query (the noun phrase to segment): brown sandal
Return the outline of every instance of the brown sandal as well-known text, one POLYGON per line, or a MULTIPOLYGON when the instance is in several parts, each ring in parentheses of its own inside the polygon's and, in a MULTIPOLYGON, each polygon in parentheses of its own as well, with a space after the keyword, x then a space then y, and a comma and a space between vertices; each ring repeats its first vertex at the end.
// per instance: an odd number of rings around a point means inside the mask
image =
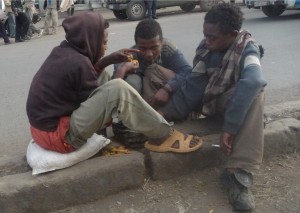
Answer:
POLYGON ((174 131, 171 136, 170 136, 164 141, 159 145, 154 145, 149 143, 149 141, 145 143, 145 148, 151 151, 158 152, 169 152, 182 153, 186 153, 194 151, 201 148, 203 144, 203 140, 199 137, 182 133, 176 130, 174 130, 174 131), (198 142, 195 146, 191 147, 190 146, 190 145, 192 141, 198 142))

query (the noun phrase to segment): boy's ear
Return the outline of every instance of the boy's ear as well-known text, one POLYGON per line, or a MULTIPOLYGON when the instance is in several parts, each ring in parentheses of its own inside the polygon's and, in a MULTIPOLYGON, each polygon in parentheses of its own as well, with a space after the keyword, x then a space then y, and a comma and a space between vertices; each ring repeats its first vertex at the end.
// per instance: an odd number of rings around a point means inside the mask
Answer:
POLYGON ((239 33, 240 32, 236 30, 231 33, 233 37, 236 37, 239 33))

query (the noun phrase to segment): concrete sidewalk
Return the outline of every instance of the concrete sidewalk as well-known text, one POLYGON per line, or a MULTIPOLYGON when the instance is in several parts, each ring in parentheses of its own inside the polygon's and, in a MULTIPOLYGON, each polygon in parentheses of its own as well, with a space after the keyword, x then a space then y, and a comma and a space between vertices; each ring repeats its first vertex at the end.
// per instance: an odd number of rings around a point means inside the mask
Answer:
MULTIPOLYGON (((48 212, 53 211, 71 206, 87 203, 124 190, 141 187, 146 179, 150 177, 151 179, 156 180, 168 179, 183 175, 212 166, 221 166, 225 159, 218 148, 211 147, 211 144, 218 143, 218 134, 214 131, 214 127, 198 121, 189 121, 176 125, 177 128, 189 133, 197 133, 204 136, 204 147, 200 150, 187 154, 161 153, 156 153, 143 150, 132 151, 128 154, 106 157, 95 157, 68 168, 36 176, 31 176, 31 169, 27 166, 25 155, 17 157, 13 156, 8 157, 0 163, 0 208, 2 213, 48 212)), ((290 153, 294 152, 300 148, 300 101, 295 101, 266 107, 265 112, 267 123, 264 134, 265 136, 265 147, 264 154, 265 159, 277 154, 290 153)))

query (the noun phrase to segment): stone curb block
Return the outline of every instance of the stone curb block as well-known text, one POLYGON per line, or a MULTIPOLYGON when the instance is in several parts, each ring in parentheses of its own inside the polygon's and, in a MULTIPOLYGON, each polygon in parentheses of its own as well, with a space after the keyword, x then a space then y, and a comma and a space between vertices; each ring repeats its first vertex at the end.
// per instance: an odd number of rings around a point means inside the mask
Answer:
MULTIPOLYGON (((162 153, 148 152, 146 156, 146 164, 150 171, 151 178, 155 180, 164 180, 172 178, 175 176, 183 175, 196 170, 202 169, 209 166, 221 165, 226 159, 225 157, 218 148, 211 147, 212 143, 218 144, 219 140, 218 135, 209 135, 205 137, 205 143, 203 148, 197 151, 187 154, 162 153)), ((293 118, 288 118, 284 119, 278 120, 267 125, 264 134, 265 139, 264 154, 264 158, 267 158, 273 155, 283 153, 290 153, 300 148, 300 121, 293 118)))
POLYGON ((300 121, 293 118, 284 118, 286 119, 281 119, 267 124, 267 127, 264 134, 265 141, 264 158, 268 158, 277 154, 286 153, 292 153, 299 149, 300 149, 300 121))
POLYGON ((167 153, 147 152, 146 157, 146 164, 150 171, 150 175, 152 179, 157 180, 165 180, 173 178, 177 176, 184 175, 196 170, 200 170, 205 168, 222 164, 226 158, 222 154, 219 148, 215 148, 210 145, 219 143, 219 135, 209 135, 204 138, 204 144, 202 149, 189 153, 167 153))
POLYGON ((144 155, 138 152, 133 151, 128 155, 122 155, 115 157, 97 157, 80 163, 75 166, 62 170, 36 176, 32 176, 31 172, 23 173, 15 175, 10 175, 0 178, 0 212, 10 212, 8 213, 48 212, 52 210, 56 210, 93 201, 123 190, 135 188, 141 186, 144 182, 146 174, 145 175, 144 155))

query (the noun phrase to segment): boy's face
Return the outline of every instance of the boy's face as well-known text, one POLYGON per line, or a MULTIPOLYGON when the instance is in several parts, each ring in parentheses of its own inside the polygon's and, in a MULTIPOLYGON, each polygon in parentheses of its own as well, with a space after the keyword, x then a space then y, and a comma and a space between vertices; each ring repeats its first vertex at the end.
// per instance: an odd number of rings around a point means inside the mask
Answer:
POLYGON ((102 43, 100 46, 99 55, 98 59, 102 58, 105 54, 106 49, 107 51, 108 45, 108 33, 107 28, 104 32, 102 43))
POLYGON ((223 51, 228 49, 234 41, 239 32, 236 31, 231 33, 225 34, 221 33, 219 29, 218 24, 216 24, 204 22, 203 27, 203 32, 204 36, 206 39, 206 45, 209 50, 214 51, 223 51))
POLYGON ((160 38, 158 34, 157 36, 153 38, 148 40, 137 37, 136 40, 136 48, 140 50, 139 54, 150 64, 154 63, 154 61, 161 53, 162 44, 162 40, 160 38))

